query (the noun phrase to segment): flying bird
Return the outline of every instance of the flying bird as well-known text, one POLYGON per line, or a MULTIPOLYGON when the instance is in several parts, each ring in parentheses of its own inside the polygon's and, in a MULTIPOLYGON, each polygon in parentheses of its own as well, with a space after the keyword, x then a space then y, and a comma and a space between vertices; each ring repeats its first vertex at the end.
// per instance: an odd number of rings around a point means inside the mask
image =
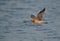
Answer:
POLYGON ((44 8, 36 15, 38 16, 36 16, 32 14, 31 17, 32 21, 31 19, 32 23, 44 23, 44 21, 42 21, 42 18, 45 11, 45 8, 44 8))

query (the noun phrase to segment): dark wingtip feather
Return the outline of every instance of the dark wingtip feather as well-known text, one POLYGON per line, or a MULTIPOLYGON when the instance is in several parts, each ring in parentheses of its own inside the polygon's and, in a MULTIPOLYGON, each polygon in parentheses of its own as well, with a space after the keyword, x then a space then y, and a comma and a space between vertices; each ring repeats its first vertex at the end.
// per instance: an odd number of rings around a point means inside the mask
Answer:
POLYGON ((44 9, 39 12, 41 13, 45 11, 45 7, 44 9))

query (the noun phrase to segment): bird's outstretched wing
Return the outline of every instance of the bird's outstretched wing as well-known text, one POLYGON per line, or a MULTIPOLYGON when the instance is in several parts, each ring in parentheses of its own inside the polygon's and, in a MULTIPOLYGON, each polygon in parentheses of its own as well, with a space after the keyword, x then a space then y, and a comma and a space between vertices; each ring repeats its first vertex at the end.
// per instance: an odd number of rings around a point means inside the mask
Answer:
POLYGON ((32 19, 36 19, 36 16, 32 15, 31 16, 32 19))
POLYGON ((46 8, 42 9, 37 15, 37 19, 39 20, 42 20, 42 17, 44 13, 45 9, 46 8))

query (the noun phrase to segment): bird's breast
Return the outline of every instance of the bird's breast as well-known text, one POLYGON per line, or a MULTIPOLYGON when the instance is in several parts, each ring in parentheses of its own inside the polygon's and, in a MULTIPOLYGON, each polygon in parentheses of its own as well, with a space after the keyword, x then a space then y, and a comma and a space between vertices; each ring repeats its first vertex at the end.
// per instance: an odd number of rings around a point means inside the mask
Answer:
POLYGON ((32 23, 37 24, 44 24, 44 21, 34 20, 34 22, 32 23))
POLYGON ((40 23, 40 21, 38 20, 33 20, 33 23, 40 23))

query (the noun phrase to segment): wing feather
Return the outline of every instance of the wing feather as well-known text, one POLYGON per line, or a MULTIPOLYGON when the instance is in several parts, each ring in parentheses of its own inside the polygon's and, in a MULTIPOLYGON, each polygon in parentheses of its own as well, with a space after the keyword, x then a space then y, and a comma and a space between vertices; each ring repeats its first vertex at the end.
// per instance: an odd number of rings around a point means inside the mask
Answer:
POLYGON ((40 20, 42 20, 43 15, 45 10, 45 8, 43 9, 37 14, 37 18, 40 20))

